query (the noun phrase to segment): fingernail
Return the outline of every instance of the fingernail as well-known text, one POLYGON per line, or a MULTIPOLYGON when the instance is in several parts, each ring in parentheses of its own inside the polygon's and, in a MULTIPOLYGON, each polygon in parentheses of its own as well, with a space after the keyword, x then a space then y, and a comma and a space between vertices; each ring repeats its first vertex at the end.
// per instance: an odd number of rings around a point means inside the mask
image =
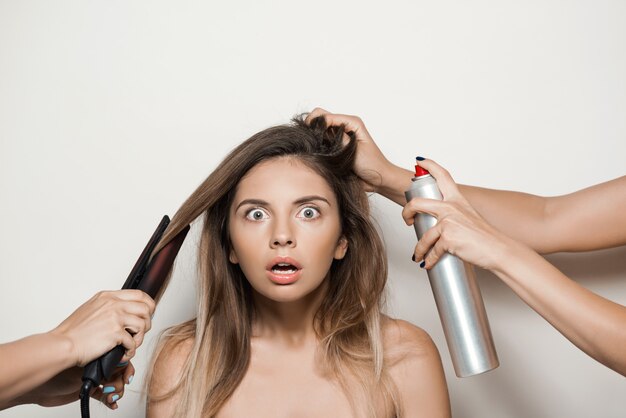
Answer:
POLYGON ((131 384, 134 377, 134 375, 131 375, 128 379, 128 384, 131 384))
POLYGON ((425 261, 422 261, 419 266, 422 268, 426 267, 425 266, 425 261))
POLYGON ((111 386, 107 386, 103 388, 103 394, 106 394, 111 393, 115 391, 115 388, 111 386))
POLYGON ((113 395, 111 399, 111 403, 115 402, 119 399, 119 395, 115 394, 116 395, 113 395))
POLYGON ((424 157, 418 156, 416 158, 417 161, 424 161, 425 159, 424 157))
POLYGON ((413 254, 412 257, 412 261, 415 262, 415 254, 413 254))
POLYGON ((122 362, 118 363, 117 367, 123 367, 127 365, 128 365, 128 361, 124 361, 126 362, 122 362))

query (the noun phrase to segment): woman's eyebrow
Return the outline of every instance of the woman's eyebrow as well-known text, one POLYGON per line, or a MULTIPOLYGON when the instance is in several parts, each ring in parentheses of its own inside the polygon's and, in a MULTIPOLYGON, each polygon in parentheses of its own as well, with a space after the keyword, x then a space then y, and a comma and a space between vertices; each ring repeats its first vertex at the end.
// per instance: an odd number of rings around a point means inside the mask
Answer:
POLYGON ((316 200, 325 202, 328 206, 331 206, 330 201, 325 198, 321 196, 317 195, 308 195, 310 196, 305 196, 294 201, 294 204, 299 205, 307 202, 316 201, 316 200))
POLYGON ((245 199, 239 203, 235 209, 236 212, 241 206, 248 204, 260 206, 269 206, 269 202, 263 200, 257 199, 245 199))

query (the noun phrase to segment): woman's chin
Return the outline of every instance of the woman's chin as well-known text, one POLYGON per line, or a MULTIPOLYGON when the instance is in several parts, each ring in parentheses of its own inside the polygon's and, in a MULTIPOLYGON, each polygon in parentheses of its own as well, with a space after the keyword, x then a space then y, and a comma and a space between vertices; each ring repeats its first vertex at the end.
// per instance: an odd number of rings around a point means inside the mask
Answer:
POLYGON ((320 288, 321 283, 317 283, 314 285, 307 283, 301 279, 290 284, 278 284, 272 281, 261 288, 252 287, 256 290, 255 291, 268 300, 279 303, 289 303, 310 300, 310 296, 320 288))

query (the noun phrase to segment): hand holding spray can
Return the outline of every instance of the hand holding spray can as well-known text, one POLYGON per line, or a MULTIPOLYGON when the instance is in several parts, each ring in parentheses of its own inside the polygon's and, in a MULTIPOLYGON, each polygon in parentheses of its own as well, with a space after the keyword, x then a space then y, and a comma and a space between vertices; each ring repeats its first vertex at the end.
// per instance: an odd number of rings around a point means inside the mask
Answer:
MULTIPOLYGON (((446 252, 432 268, 427 271, 456 375, 460 377, 468 377, 491 370, 499 366, 498 360, 481 294, 471 265, 446 252)), ((428 171, 417 165, 411 187, 405 193, 407 202, 416 197, 442 200, 442 196, 435 180, 428 171)), ((414 227, 419 241, 425 232, 437 223, 437 219, 429 214, 419 213, 414 217, 414 227)))

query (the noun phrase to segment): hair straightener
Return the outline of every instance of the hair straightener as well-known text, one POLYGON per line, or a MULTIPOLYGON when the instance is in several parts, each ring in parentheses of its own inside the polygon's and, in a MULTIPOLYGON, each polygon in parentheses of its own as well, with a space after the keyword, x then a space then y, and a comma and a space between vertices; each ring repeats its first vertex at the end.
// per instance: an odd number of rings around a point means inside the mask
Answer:
MULTIPOLYGON (((150 259, 152 253, 161 239, 171 220, 166 214, 161 221, 131 271, 121 289, 140 289, 155 299, 166 280, 181 246, 190 228, 188 225, 150 259)), ((98 386, 103 379, 109 379, 123 356, 125 349, 122 345, 118 345, 97 359, 87 364, 83 370, 82 385, 80 394, 81 404, 81 417, 89 418, 89 400, 91 389, 98 386)))

